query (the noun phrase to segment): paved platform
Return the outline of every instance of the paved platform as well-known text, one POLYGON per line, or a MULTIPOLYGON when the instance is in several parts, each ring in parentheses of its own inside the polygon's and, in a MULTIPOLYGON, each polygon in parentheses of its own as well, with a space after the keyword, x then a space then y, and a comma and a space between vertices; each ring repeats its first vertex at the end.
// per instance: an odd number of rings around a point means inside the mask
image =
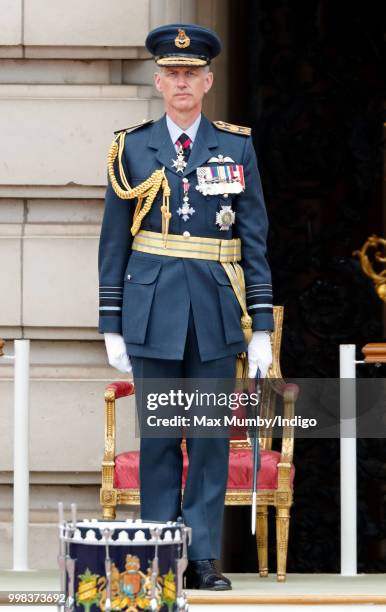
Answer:
MULTIPOLYGON (((246 609, 273 610, 278 606, 282 609, 291 609, 302 604, 302 612, 316 605, 320 611, 326 606, 335 610, 354 605, 373 609, 386 608, 386 574, 363 574, 353 577, 345 577, 335 574, 288 574, 286 583, 277 583, 275 573, 264 579, 255 574, 228 574, 233 584, 232 591, 217 592, 193 590, 187 590, 189 604, 193 608, 213 610, 213 606, 224 608, 229 612, 242 606, 246 609)), ((34 570, 26 572, 0 571, 0 591, 59 591, 59 574, 57 570, 34 570)), ((3 594, 0 603, 4 606, 7 602, 3 594)), ((50 606, 40 606, 45 610, 57 608, 50 606)), ((17 610, 21 610, 22 606, 17 606, 17 610)))

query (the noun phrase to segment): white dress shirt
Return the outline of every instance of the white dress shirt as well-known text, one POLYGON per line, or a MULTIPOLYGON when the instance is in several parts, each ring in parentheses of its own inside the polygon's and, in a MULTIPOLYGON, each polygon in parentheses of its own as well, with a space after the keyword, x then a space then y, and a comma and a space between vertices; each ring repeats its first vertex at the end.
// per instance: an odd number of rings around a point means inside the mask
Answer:
POLYGON ((201 119, 201 112, 197 118, 191 126, 187 129, 183 129, 175 123, 172 120, 167 114, 166 117, 166 121, 169 133, 177 152, 178 148, 175 143, 180 138, 181 133, 185 133, 189 137, 192 142, 192 147, 194 142, 201 119))

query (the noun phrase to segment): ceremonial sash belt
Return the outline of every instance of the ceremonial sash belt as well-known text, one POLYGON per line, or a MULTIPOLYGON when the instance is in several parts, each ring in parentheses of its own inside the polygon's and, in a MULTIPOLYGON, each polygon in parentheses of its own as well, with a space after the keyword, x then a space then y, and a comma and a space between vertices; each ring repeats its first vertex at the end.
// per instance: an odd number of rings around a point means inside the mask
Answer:
POLYGON ((150 254, 191 258, 205 260, 217 261, 221 263, 236 262, 241 260, 241 242, 239 238, 227 240, 223 239, 199 237, 168 234, 166 245, 161 233, 144 230, 140 230, 134 237, 132 245, 132 249, 150 254))
MULTIPOLYGON (((166 243, 161 233, 140 229, 133 239, 132 250, 150 254, 199 259, 204 260, 217 261, 221 263, 229 279, 242 310, 241 325, 247 344, 252 338, 252 320, 247 311, 245 293, 245 283, 243 269, 237 262, 241 260, 241 242, 239 238, 233 239, 221 239, 168 234, 166 243)), ((237 369, 237 378, 247 378, 247 363, 246 356, 243 352, 239 357, 240 365, 237 369)))

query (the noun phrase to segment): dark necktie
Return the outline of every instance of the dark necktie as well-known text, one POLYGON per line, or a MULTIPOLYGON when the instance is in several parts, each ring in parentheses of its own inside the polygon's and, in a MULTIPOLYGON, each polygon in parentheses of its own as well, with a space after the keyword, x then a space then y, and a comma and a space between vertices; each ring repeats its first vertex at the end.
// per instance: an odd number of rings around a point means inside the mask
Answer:
POLYGON ((190 154, 191 150, 190 146, 192 142, 188 135, 184 133, 182 133, 176 142, 177 147, 182 147, 183 152, 185 161, 187 162, 190 154))

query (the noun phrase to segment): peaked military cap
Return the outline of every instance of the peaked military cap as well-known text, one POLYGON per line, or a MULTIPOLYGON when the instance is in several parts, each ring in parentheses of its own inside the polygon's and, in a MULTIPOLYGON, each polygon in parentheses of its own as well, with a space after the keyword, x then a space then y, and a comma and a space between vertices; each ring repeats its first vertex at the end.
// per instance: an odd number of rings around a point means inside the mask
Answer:
POLYGON ((153 56, 157 64, 161 66, 204 66, 210 64, 211 60, 219 54, 221 50, 221 43, 216 33, 211 30, 197 25, 187 24, 169 24, 157 28, 151 31, 148 35, 145 42, 146 47, 153 56))

